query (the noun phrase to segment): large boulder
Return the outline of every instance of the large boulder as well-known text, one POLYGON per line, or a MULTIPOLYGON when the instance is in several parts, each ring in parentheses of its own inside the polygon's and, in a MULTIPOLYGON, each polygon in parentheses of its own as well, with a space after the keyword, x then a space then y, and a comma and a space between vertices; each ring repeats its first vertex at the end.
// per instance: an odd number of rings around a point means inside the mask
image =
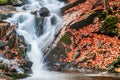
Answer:
POLYGON ((11 4, 14 6, 22 6, 24 4, 24 0, 10 0, 11 4))
POLYGON ((39 11, 39 15, 42 17, 46 17, 50 16, 50 12, 46 7, 42 7, 39 11))

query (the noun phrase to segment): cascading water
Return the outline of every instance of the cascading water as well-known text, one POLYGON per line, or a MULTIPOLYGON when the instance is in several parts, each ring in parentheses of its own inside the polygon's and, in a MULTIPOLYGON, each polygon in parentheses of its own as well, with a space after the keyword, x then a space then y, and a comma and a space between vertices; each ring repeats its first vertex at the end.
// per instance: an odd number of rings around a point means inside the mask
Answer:
POLYGON ((62 27, 60 27, 61 21, 61 20, 59 16, 59 11, 62 6, 63 8, 64 3, 60 2, 56 0, 27 0, 27 1, 26 5, 25 5, 21 7, 17 7, 18 11, 22 11, 23 12, 14 13, 14 14, 10 19, 9 17, 6 21, 10 22, 12 24, 16 24, 17 22, 18 26, 18 29, 17 27, 16 32, 20 35, 24 36, 25 40, 26 43, 30 45, 31 45, 31 50, 29 51, 27 51, 27 56, 29 60, 33 62, 32 69, 31 67, 32 71, 32 75, 30 76, 33 76, 24 80, 37 80, 41 79, 50 80, 56 80, 57 77, 57 79, 57 80, 62 80, 64 80, 60 78, 58 79, 58 78, 61 75, 57 75, 55 72, 51 72, 47 71, 43 62, 43 53, 42 49, 44 48, 53 41, 55 33, 62 27), (31 14, 31 11, 38 10, 42 7, 45 7, 49 9, 50 11, 50 16, 45 18, 44 21, 43 28, 43 32, 39 37, 36 33, 38 32, 36 30, 35 19, 34 15, 31 14), (56 16, 56 22, 57 20, 56 24, 52 25, 51 23, 51 19, 53 15, 56 16), (26 10, 23 10, 23 7, 26 7, 26 10))

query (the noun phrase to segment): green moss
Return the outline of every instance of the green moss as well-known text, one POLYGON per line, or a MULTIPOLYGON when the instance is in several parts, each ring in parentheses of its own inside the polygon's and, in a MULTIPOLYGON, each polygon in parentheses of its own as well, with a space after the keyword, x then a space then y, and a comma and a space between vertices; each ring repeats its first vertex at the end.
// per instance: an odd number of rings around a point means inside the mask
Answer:
POLYGON ((8 2, 8 0, 0 0, 0 2, 1 6, 3 4, 7 4, 8 2))
POLYGON ((117 24, 118 22, 118 18, 119 17, 115 16, 108 15, 105 19, 105 24, 106 22, 108 26, 111 25, 111 26, 117 24))
POLYGON ((7 68, 8 67, 4 64, 0 64, 0 69, 2 70, 6 70, 7 68))
POLYGON ((97 13, 99 20, 104 20, 105 19, 107 15, 106 12, 99 10, 101 11, 97 11, 97 13))
POLYGON ((72 42, 68 35, 66 34, 59 40, 61 41, 68 45, 70 45, 72 42))
POLYGON ((106 34, 111 36, 118 35, 118 29, 117 31, 118 25, 117 26, 118 21, 118 17, 117 16, 113 16, 110 15, 106 16, 106 17, 103 23, 101 28, 99 29, 101 33, 106 34))
POLYGON ((110 64, 108 68, 110 72, 115 72, 114 69, 116 66, 116 64, 120 63, 120 56, 118 56, 116 60, 115 62, 114 60, 114 62, 110 64))
POLYGON ((62 45, 62 44, 59 43, 54 49, 52 49, 51 53, 54 54, 60 54, 65 53, 65 49, 62 45))

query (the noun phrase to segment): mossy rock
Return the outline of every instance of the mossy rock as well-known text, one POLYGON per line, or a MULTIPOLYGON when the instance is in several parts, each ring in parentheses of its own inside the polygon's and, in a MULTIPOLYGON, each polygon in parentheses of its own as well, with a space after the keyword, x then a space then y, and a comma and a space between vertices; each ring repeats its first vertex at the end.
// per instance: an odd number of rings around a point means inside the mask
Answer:
POLYGON ((106 16, 106 17, 103 23, 101 28, 99 30, 101 33, 112 36, 118 35, 118 31, 119 32, 117 28, 118 28, 118 24, 117 26, 118 21, 118 17, 117 16, 113 16, 110 15, 106 16))
POLYGON ((100 10, 96 12, 98 16, 96 17, 98 17, 100 21, 105 19, 107 15, 107 13, 102 10, 100 10))
POLYGON ((115 72, 115 68, 117 64, 120 64, 120 56, 118 56, 116 60, 117 61, 115 61, 108 66, 109 73, 110 72, 115 72))
POLYGON ((52 54, 58 54, 65 53, 64 47, 60 45, 57 46, 53 49, 51 51, 52 54))
POLYGON ((49 64, 47 65, 51 65, 50 66, 57 62, 59 62, 60 59, 62 59, 66 58, 67 55, 65 51, 65 47, 63 46, 61 42, 58 42, 57 46, 52 49, 49 54, 46 58, 46 59, 49 64))
POLYGON ((0 0, 0 5, 6 4, 10 1, 7 0, 0 0))
POLYGON ((108 15, 105 19, 105 24, 106 22, 108 26, 111 25, 119 23, 118 22, 118 18, 119 17, 115 16, 108 15))
POLYGON ((8 68, 5 64, 1 64, 0 62, 0 69, 2 70, 6 70, 8 68))
POLYGON ((66 45, 70 45, 72 42, 69 36, 67 35, 69 34, 66 34, 59 40, 65 43, 66 45))

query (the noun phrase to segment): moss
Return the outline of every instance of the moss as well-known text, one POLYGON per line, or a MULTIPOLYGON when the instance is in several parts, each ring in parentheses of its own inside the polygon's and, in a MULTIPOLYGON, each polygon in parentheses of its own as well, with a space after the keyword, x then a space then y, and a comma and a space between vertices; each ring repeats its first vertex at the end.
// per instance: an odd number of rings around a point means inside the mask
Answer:
POLYGON ((64 47, 59 43, 54 49, 52 49, 51 53, 54 54, 60 54, 65 53, 64 47))
POLYGON ((65 43, 66 45, 70 45, 72 42, 68 35, 66 34, 59 40, 65 43))
POLYGON ((110 72, 115 72, 114 68, 115 68, 118 63, 120 63, 120 56, 118 56, 116 60, 108 66, 109 73, 110 72))
POLYGON ((0 4, 3 5, 1 4, 6 4, 10 1, 6 0, 0 0, 0 4))
POLYGON ((113 16, 110 15, 106 16, 106 17, 103 23, 101 28, 99 29, 101 33, 112 36, 118 35, 118 31, 119 32, 117 29, 118 27, 117 22, 118 24, 118 17, 117 16, 113 16))
POLYGON ((105 19, 105 24, 106 22, 108 26, 111 25, 119 23, 118 22, 118 18, 119 17, 115 16, 108 15, 105 19))
POLYGON ((62 44, 61 42, 58 42, 57 46, 51 50, 51 51, 47 57, 46 59, 49 61, 46 61, 50 64, 49 65, 53 64, 52 65, 57 62, 58 62, 62 59, 65 59, 67 55, 65 49, 65 48, 62 44))
POLYGON ((6 70, 7 68, 8 67, 4 64, 0 64, 0 69, 2 70, 6 70))
POLYGON ((97 18, 98 16, 99 20, 104 20, 105 19, 107 15, 106 12, 102 11, 102 10, 98 11, 97 12, 97 16, 98 14, 97 18))

